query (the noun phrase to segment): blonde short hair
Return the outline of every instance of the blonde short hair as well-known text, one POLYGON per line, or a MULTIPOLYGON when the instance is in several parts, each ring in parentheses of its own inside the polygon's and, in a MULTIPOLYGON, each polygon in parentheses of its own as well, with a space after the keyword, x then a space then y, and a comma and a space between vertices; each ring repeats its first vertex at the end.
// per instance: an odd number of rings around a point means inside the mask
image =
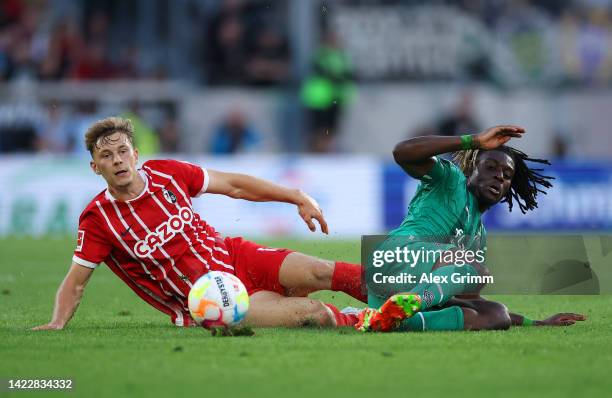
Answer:
POLYGON ((95 148, 99 148, 100 144, 104 141, 104 139, 115 133, 119 132, 125 134, 133 147, 134 145, 134 128, 132 122, 128 119, 117 117, 110 117, 103 119, 96 122, 89 127, 85 135, 85 141, 86 147, 92 156, 95 148))

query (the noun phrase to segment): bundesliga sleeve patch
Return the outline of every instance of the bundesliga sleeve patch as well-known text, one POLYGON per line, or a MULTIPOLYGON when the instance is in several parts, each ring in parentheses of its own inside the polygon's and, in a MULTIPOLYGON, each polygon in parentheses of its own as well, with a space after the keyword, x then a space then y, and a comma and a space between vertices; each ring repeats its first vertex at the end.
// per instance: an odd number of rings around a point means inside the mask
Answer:
POLYGON ((85 234, 85 231, 81 230, 78 230, 77 237, 77 242, 76 251, 81 251, 83 246, 85 234))

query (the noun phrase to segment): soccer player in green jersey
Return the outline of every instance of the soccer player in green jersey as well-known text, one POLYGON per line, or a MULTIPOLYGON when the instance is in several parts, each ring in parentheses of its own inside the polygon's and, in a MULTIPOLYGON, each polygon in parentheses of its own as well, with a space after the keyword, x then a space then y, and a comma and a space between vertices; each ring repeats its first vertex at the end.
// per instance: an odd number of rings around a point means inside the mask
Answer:
MULTIPOLYGON (((399 241, 411 251, 442 250, 454 252, 469 250, 474 253, 486 253, 486 232, 481 220, 482 213, 499 202, 506 202, 510 211, 516 203, 523 213, 537 207, 537 194, 552 186, 550 177, 540 174, 540 170, 528 168, 527 161, 550 165, 546 160, 530 158, 522 152, 505 145, 511 139, 520 137, 526 132, 518 126, 496 126, 474 135, 416 137, 399 143, 394 150, 394 158, 404 171, 421 182, 410 204, 408 213, 399 227, 391 232, 389 238, 381 245, 382 249, 397 247, 399 241), (455 152, 454 162, 436 156, 450 152, 455 152)), ((467 262, 450 261, 434 256, 414 263, 410 273, 431 275, 426 282, 416 281, 402 286, 407 293, 399 293, 372 286, 368 290, 368 309, 360 313, 360 320, 356 327, 362 331, 419 330, 465 330, 506 329, 513 325, 569 325, 585 319, 584 315, 568 313, 557 314, 545 320, 533 321, 521 315, 509 313, 505 305, 482 298, 478 293, 484 284, 470 281, 470 276, 489 276, 488 271, 484 264, 484 256, 471 259, 467 262), (444 283, 452 277, 457 279, 465 278, 466 282, 444 283)), ((399 271, 405 271, 405 263, 390 264, 399 271)))

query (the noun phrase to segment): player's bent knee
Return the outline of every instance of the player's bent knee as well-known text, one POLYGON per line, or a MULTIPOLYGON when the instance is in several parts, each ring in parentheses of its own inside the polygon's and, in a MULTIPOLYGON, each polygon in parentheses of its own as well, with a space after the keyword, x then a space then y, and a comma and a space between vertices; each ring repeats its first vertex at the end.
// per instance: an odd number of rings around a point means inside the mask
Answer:
POLYGON ((502 303, 493 302, 482 300, 470 308, 464 307, 462 309, 464 316, 464 328, 467 330, 506 330, 510 328, 511 324, 511 319, 507 308, 502 303))
POLYGON ((316 281, 320 283, 331 282, 332 277, 333 273, 333 264, 325 260, 317 259, 310 268, 311 275, 316 281))
POLYGON ((511 320, 510 316, 506 313, 505 315, 501 314, 496 316, 489 328, 489 330, 508 330, 511 326, 511 320))
POLYGON ((497 302, 489 301, 483 301, 480 311, 488 320, 488 323, 486 329, 491 330, 506 330, 510 328, 511 324, 511 319, 507 307, 503 304, 497 302))
POLYGON ((279 272, 279 280, 282 286, 286 289, 302 289, 306 288, 312 291, 322 290, 330 288, 334 267, 332 262, 305 255, 297 252, 293 252, 287 256, 282 265, 279 272))

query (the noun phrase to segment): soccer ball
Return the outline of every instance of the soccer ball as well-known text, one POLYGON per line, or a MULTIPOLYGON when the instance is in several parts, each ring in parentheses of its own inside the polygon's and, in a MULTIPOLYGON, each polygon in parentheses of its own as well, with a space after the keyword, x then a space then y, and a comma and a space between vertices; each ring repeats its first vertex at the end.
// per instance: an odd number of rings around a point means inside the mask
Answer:
POLYGON ((192 318, 199 324, 207 328, 222 326, 230 326, 239 323, 245 316, 249 307, 249 299, 247 291, 243 283, 234 275, 225 272, 217 271, 211 271, 198 279, 193 285, 188 296, 188 305, 192 318))

